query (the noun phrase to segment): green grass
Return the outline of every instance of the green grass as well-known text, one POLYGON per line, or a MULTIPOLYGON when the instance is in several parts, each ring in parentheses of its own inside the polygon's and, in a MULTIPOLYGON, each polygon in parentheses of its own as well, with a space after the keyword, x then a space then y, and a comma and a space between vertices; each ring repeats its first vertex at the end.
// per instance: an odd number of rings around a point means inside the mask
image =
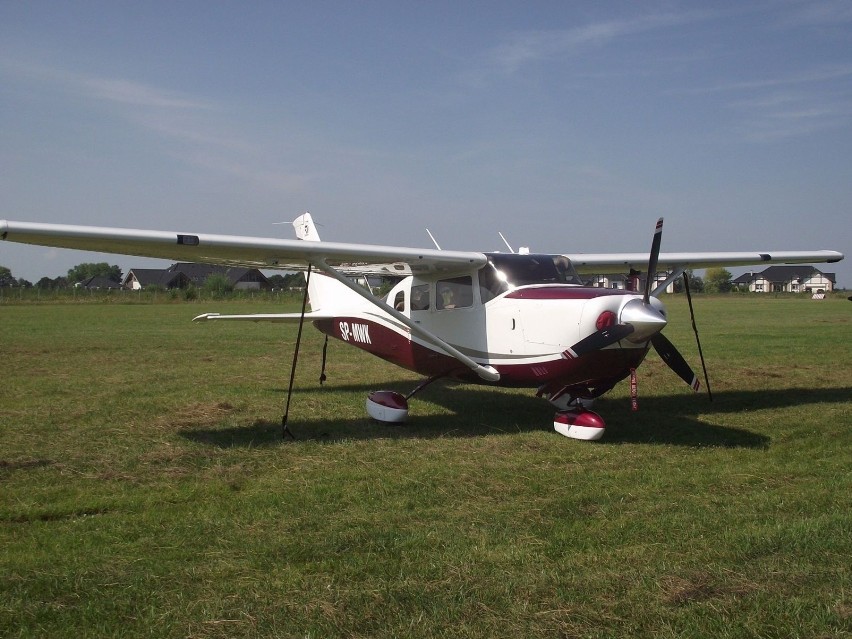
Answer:
MULTIPOLYGON (((244 302, 189 304, 0 304, 0 636, 257 637, 616 637, 852 637, 852 349, 852 305, 842 299, 702 297, 695 304, 716 401, 693 395, 652 353, 639 372, 640 411, 632 414, 625 383, 595 405, 609 425, 603 441, 589 444, 561 438, 551 430, 553 410, 530 392, 437 383, 417 396, 407 426, 376 425, 364 416, 365 393, 374 388, 412 389, 418 378, 338 342, 329 344, 328 383, 318 386, 321 335, 306 330, 289 422, 298 440, 281 442, 280 425, 296 328, 269 324, 190 324, 191 317, 203 311, 260 312, 281 307, 244 302)), ((665 334, 698 366, 684 299, 666 299, 672 321, 665 334)))

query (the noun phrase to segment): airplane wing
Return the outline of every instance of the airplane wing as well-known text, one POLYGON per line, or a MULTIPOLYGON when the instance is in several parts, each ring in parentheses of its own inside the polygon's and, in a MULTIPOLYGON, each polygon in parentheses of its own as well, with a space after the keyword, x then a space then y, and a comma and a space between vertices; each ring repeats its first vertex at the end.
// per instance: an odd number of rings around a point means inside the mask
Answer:
MULTIPOLYGON (((767 264, 801 264, 836 262, 843 259, 844 255, 836 251, 826 250, 810 251, 725 252, 660 253, 657 264, 658 270, 697 269, 720 266, 743 266, 767 264)), ((565 254, 577 271, 586 274, 611 273, 626 273, 631 269, 642 272, 648 269, 649 253, 614 253, 612 254, 565 254)))
POLYGON ((488 258, 482 253, 372 245, 221 235, 23 222, 0 220, 0 239, 13 242, 63 248, 192 262, 210 263, 266 269, 304 270, 309 263, 323 262, 346 274, 410 274, 449 273, 477 268, 486 264, 488 258))
MULTIPOLYGON (((399 275, 460 272, 484 266, 488 260, 484 253, 371 245, 208 234, 21 222, 0 220, 0 239, 13 242, 99 252, 267 269, 301 270, 311 263, 324 262, 344 274, 399 275)), ((835 262, 844 259, 843 254, 835 251, 813 251, 719 252, 660 253, 657 268, 664 270, 726 266, 742 266, 779 263, 787 264, 835 262)), ((649 253, 610 253, 606 254, 565 254, 579 273, 628 272, 631 268, 642 272, 647 268, 649 253)))

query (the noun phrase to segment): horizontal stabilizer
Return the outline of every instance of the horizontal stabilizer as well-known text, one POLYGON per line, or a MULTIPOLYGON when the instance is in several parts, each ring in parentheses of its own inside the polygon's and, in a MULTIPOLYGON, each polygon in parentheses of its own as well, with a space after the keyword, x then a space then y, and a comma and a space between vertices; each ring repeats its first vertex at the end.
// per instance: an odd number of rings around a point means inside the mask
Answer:
POLYGON ((298 323, 303 317, 305 321, 310 321, 326 319, 330 319, 334 316, 320 312, 310 312, 303 315, 299 313, 271 314, 255 314, 233 315, 225 315, 217 313, 206 313, 196 317, 191 321, 207 321, 220 320, 289 323, 298 323))

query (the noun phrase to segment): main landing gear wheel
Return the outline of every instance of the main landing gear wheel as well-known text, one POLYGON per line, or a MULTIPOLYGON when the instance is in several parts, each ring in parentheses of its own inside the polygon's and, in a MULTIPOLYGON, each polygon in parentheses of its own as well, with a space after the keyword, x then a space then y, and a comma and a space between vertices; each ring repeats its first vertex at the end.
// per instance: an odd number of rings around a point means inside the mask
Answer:
POLYGON ((406 421, 408 416, 408 405, 407 398, 403 395, 397 392, 391 391, 374 391, 368 394, 366 401, 366 408, 369 415, 377 421, 385 423, 402 423, 406 421))
POLYGON ((435 375, 424 380, 413 390, 407 395, 387 390, 373 391, 369 393, 366 402, 367 413, 375 420, 384 423, 402 423, 406 421, 408 416, 408 400, 435 381, 443 377, 443 375, 435 375))

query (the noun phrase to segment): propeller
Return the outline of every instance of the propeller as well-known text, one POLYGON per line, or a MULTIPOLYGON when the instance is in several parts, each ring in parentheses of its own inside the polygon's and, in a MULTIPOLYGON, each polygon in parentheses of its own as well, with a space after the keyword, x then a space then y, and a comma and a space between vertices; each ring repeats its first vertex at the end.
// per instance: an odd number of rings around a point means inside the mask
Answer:
POLYGON ((648 266, 646 273, 646 282, 643 300, 644 304, 649 304, 652 283, 655 277, 661 245, 663 222, 662 216, 656 224, 648 266))
MULTIPOLYGON (((662 217, 657 220, 648 263, 643 299, 632 299, 625 304, 621 311, 621 323, 605 327, 587 336, 562 353, 568 359, 579 357, 585 353, 602 349, 627 337, 634 342, 649 341, 666 365, 697 392, 700 385, 697 377, 675 346, 660 332, 667 322, 664 315, 651 304, 650 299, 652 287, 657 268, 661 246, 663 222, 662 217)), ((709 395, 712 402, 708 377, 697 331, 688 283, 688 276, 684 274, 687 297, 689 301, 690 313, 709 395)))
POLYGON ((563 356, 569 359, 575 358, 589 352, 599 350, 622 339, 635 331, 634 327, 630 324, 617 324, 599 330, 589 335, 575 344, 571 347, 563 352, 563 356))
POLYGON ((661 333, 658 333, 651 338, 651 342, 654 348, 663 361, 697 393, 700 384, 697 377, 685 360, 670 341, 661 333))
MULTIPOLYGON (((661 332, 655 332, 650 339, 651 343, 656 351, 667 366, 689 385, 696 393, 701 385, 697 377, 675 346, 661 332)), ((646 280, 643 301, 644 306, 649 304, 651 288, 656 274, 662 236, 663 218, 659 218, 656 224, 648 266, 646 273, 646 280)), ((698 335, 687 282, 687 296, 689 300, 690 312, 697 341, 698 335)), ((704 368, 705 375, 705 381, 707 381, 706 368, 704 368)), ((701 359, 703 368, 704 366, 703 354, 701 359)))

